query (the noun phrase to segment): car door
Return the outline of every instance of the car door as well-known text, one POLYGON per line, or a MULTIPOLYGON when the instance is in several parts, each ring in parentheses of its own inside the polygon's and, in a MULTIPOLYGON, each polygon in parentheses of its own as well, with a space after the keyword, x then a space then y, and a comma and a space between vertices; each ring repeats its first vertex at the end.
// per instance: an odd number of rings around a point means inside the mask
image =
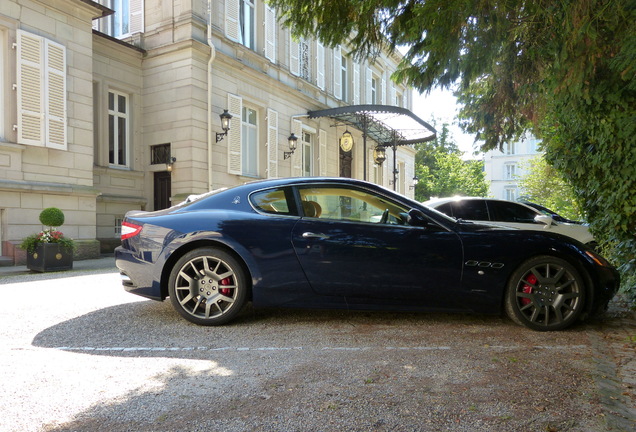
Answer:
POLYGON ((406 225, 406 213, 408 209, 401 204, 377 193, 353 187, 327 185, 298 188, 303 210, 318 203, 319 211, 307 210, 293 228, 292 237, 293 247, 313 290, 320 295, 345 295, 350 304, 411 304, 415 301, 421 304, 433 307, 448 306, 450 300, 459 297, 451 294, 459 289, 462 265, 462 246, 458 235, 433 223, 428 227, 406 225))

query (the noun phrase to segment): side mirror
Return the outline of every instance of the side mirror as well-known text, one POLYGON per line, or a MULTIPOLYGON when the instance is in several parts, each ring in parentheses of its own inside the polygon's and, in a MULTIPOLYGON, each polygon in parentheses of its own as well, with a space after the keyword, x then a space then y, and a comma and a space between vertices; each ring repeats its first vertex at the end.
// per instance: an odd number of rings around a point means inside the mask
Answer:
POLYGON ((429 223, 428 218, 424 214, 424 213, 417 209, 413 208, 408 211, 408 217, 407 221, 409 225, 414 226, 423 227, 427 227, 429 223))
POLYGON ((545 229, 549 229, 552 226, 553 220, 551 216, 547 215, 537 215, 534 219, 535 222, 540 223, 546 225, 545 229))

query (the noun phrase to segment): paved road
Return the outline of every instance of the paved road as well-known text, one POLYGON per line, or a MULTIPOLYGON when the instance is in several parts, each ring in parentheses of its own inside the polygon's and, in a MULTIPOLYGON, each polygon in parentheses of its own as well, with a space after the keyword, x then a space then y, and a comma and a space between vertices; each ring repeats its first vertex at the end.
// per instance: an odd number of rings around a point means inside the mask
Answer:
POLYGON ((0 366, 2 373, 0 431, 210 431, 591 431, 635 431, 636 328, 632 314, 616 305, 605 318, 564 332, 544 333, 529 331, 499 317, 444 315, 273 310, 246 310, 235 324, 217 328, 198 327, 183 320, 165 303, 149 301, 124 292, 111 258, 76 264, 74 272, 36 275, 14 269, 0 271, 0 366))

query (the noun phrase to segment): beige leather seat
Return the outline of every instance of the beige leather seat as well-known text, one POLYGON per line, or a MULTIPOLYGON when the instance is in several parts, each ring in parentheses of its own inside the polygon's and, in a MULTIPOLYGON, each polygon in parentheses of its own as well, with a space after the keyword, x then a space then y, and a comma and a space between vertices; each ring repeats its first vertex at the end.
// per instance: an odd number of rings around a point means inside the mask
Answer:
POLYGON ((314 201, 304 201, 302 202, 303 212, 306 217, 320 217, 322 210, 321 206, 316 202, 314 201))

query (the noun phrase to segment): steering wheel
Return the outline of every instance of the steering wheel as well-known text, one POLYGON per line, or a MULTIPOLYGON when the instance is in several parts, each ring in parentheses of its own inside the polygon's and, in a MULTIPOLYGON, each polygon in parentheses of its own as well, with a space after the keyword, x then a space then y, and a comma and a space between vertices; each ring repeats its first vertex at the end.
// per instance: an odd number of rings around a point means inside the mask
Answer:
POLYGON ((385 209, 383 213, 379 222, 381 224, 385 224, 388 222, 389 214, 389 209, 385 209))

